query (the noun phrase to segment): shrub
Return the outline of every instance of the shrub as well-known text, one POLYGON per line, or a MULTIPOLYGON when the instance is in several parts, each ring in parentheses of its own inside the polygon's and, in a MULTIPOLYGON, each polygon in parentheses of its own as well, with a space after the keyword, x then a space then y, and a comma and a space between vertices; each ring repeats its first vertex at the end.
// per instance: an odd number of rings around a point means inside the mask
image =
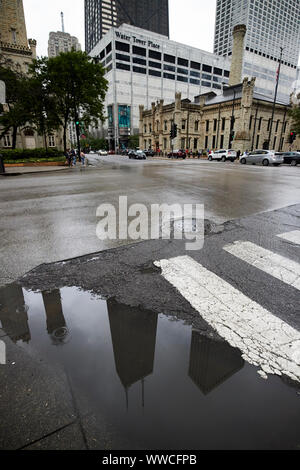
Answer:
POLYGON ((36 160, 41 159, 41 160, 49 158, 53 159, 58 158, 63 156, 63 152, 59 150, 55 149, 49 149, 41 148, 39 149, 0 149, 0 155, 2 155, 4 161, 24 160, 26 161, 32 159, 36 160))

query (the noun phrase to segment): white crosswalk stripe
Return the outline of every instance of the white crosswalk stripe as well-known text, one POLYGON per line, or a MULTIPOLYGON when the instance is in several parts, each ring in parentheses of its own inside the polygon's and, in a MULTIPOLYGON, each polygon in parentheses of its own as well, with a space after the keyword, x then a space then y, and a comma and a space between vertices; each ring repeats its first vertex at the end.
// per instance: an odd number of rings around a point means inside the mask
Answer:
POLYGON ((242 352, 243 358, 250 363, 261 368, 260 373, 264 376, 268 374, 286 375, 294 380, 300 381, 300 333, 289 325, 255 302, 225 281, 188 256, 183 256, 166 260, 157 261, 155 265, 161 268, 163 277, 180 292, 205 321, 213 327, 231 346, 239 348, 242 352))
POLYGON ((251 265, 269 274, 287 284, 300 290, 300 264, 294 261, 274 253, 255 244, 247 241, 237 241, 232 244, 224 247, 224 250, 251 265))
POLYGON ((282 234, 277 235, 277 237, 278 237, 291 242, 295 244, 300 244, 300 231, 298 230, 294 231, 293 231, 282 234))

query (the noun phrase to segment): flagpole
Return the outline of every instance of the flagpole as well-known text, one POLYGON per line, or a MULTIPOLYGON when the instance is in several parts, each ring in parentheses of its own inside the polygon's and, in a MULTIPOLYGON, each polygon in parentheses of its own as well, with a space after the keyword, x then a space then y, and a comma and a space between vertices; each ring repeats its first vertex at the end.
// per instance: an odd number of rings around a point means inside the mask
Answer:
POLYGON ((283 51, 283 47, 280 47, 280 51, 281 51, 280 55, 279 66, 276 75, 277 75, 275 91, 273 106, 272 112, 271 123, 269 132, 268 145, 268 149, 270 150, 271 137, 273 125, 273 122, 275 111, 276 102, 278 89, 279 81, 281 66, 282 57, 283 51))

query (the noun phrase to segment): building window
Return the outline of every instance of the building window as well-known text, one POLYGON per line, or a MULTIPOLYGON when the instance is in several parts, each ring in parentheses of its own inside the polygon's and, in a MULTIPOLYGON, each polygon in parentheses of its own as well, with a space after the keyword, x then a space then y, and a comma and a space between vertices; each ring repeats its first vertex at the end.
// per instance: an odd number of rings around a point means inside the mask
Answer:
POLYGON ((275 130, 276 134, 278 132, 278 128, 279 126, 280 120, 277 120, 276 127, 276 132, 275 130))
POLYGON ((12 145, 11 140, 11 136, 8 134, 7 134, 3 136, 4 146, 5 147, 11 147, 12 145))
POLYGON ((147 133, 147 127, 145 123, 144 126, 144 133, 147 133))
POLYGON ((55 147, 56 145, 55 140, 55 136, 53 135, 49 135, 48 137, 48 141, 49 147, 55 147))
POLYGON ((182 138, 181 141, 181 149, 185 149, 185 138, 182 138))
POLYGON ((226 120, 225 118, 222 118, 222 125, 221 130, 224 131, 225 130, 225 126, 226 120))
POLYGON ((274 151, 276 147, 276 142, 277 138, 275 137, 274 138, 273 147, 274 151))
POLYGON ((130 52, 130 46, 128 44, 117 41, 116 42, 116 50, 119 50, 125 52, 130 52))
POLYGON ((259 141, 260 137, 261 136, 257 135, 256 144, 256 149, 258 149, 259 145, 259 141))
POLYGON ((205 149, 208 149, 208 136, 206 136, 205 139, 205 149))
POLYGON ((122 63, 117 63, 116 66, 117 69, 130 71, 130 65, 122 63))
POLYGON ((145 56, 146 58, 146 49, 136 46, 133 46, 133 54, 139 55, 141 56, 145 56))
POLYGON ((167 127, 167 121, 164 121, 164 130, 167 131, 168 130, 167 127))
POLYGON ((185 130, 186 128, 186 120, 182 120, 182 130, 185 130))
POLYGON ((175 64, 176 60, 175 62, 175 56, 170 55, 168 54, 164 54, 164 61, 167 62, 175 64))
POLYGON ((212 148, 215 149, 216 141, 216 137, 214 134, 212 142, 212 148))
POLYGON ((161 53, 156 51, 149 50, 149 54, 148 52, 149 58, 150 58, 158 60, 161 60, 161 53))
POLYGON ((260 117, 259 122, 258 129, 260 132, 261 128, 262 122, 262 117, 260 117))
POLYGON ((209 132, 209 124, 210 124, 209 120, 206 120, 206 132, 209 132))
POLYGON ((198 146, 198 139, 196 138, 194 138, 194 150, 196 150, 198 146))
POLYGON ((163 147, 165 151, 167 148, 167 138, 164 138, 163 141, 163 147))
POLYGON ((252 126, 253 116, 250 117, 249 126, 249 130, 251 130, 252 126))
POLYGON ((196 133, 199 129, 199 121, 195 121, 195 131, 196 133))
POLYGON ((150 122, 149 127, 149 133, 153 132, 152 131, 152 125, 150 122))
POLYGON ((217 130, 217 121, 218 123, 217 119, 214 119, 214 124, 213 128, 214 132, 217 130))
POLYGON ((222 133, 220 141, 220 147, 222 150, 224 143, 224 136, 222 133))
POLYGON ((271 121, 272 121, 271 117, 268 121, 267 131, 268 130, 269 132, 271 125, 271 121))

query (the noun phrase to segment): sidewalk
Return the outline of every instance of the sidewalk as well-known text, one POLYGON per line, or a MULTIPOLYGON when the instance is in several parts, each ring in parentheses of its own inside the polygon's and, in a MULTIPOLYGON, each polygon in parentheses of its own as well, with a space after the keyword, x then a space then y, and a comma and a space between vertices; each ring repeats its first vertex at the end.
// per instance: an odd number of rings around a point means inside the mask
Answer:
POLYGON ((70 168, 66 166, 47 166, 43 167, 41 166, 37 167, 31 166, 33 167, 6 167, 5 169, 5 173, 0 174, 0 176, 17 176, 25 174, 30 174, 42 172, 42 173, 47 172, 60 171, 65 170, 70 168))

